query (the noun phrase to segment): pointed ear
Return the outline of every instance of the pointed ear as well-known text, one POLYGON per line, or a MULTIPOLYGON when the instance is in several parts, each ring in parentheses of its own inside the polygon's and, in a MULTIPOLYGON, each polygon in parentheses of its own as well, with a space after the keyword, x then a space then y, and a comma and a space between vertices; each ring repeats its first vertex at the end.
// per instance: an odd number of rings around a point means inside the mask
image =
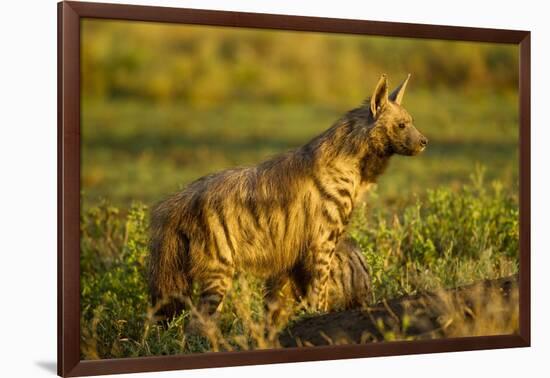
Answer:
POLYGON ((411 75, 412 74, 408 74, 406 79, 389 95, 389 99, 399 105, 401 105, 402 100, 409 80, 411 75))
POLYGON ((388 101, 388 91, 387 78, 386 74, 382 74, 378 82, 370 101, 371 114, 375 117, 380 109, 384 107, 388 101))

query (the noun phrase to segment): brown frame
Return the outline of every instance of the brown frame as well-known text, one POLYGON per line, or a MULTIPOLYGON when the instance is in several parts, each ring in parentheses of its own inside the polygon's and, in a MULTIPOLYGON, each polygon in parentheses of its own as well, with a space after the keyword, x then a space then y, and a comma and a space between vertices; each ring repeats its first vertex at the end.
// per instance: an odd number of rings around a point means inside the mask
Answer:
POLYGON ((77 376, 259 364, 429 353, 530 346, 530 31, 523 31, 338 19, 161 7, 70 2, 60 2, 58 6, 58 375, 63 376, 77 376), (80 236, 79 231, 80 199, 80 18, 97 18, 274 29, 421 38, 518 44, 520 49, 519 87, 520 135, 520 285, 520 335, 470 337, 409 342, 403 341, 358 345, 316 347, 166 356, 86 361, 80 361, 80 236))

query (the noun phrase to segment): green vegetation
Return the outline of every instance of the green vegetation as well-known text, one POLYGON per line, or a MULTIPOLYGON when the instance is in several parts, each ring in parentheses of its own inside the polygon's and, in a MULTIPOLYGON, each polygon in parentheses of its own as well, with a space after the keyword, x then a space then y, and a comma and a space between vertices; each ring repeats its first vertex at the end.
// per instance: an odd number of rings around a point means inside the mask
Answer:
MULTIPOLYGON (((129 102, 114 101, 107 103, 83 103, 82 150, 84 205, 93 204, 106 197, 118 207, 126 207, 133 201, 138 200, 151 205, 195 179, 209 173, 240 165, 253 165, 282 151, 300 146, 332 124, 346 109, 332 109, 291 105, 251 104, 239 104, 207 110, 172 105, 158 106, 129 102)), ((500 179, 507 188, 515 188, 517 184, 517 121, 516 98, 512 96, 483 97, 479 99, 466 98, 450 93, 417 93, 412 87, 405 101, 420 131, 430 139, 429 147, 423 154, 414 158, 394 156, 387 172, 381 178, 379 183, 380 205, 413 200, 412 194, 422 195, 427 188, 443 185, 459 188, 468 178, 478 162, 486 166, 488 179, 500 179)))
POLYGON ((159 104, 189 104, 195 107, 209 108, 229 103, 267 102, 276 104, 305 103, 347 107, 369 94, 383 71, 397 84, 409 72, 413 74, 411 88, 444 89, 475 94, 481 91, 494 94, 496 90, 516 92, 518 80, 518 49, 513 45, 441 41, 416 39, 229 28, 96 20, 84 20, 82 25, 84 50, 82 52, 83 94, 94 98, 143 100, 159 104))
MULTIPOLYGON (((517 197, 504 190, 498 181, 486 186, 479 173, 470 184, 457 191, 441 188, 429 192, 425 201, 407 206, 397 213, 382 208, 374 210, 359 209, 349 232, 362 246, 373 281, 373 292, 369 302, 375 303, 381 300, 510 275, 518 272, 518 228, 517 197)), ((125 216, 117 209, 105 203, 87 210, 82 217, 81 263, 82 349, 83 358, 108 358, 210 351, 214 342, 220 344, 227 343, 226 348, 241 349, 278 346, 276 337, 266 340, 263 331, 271 329, 263 324, 262 289, 260 283, 249 277, 247 281, 238 281, 225 301, 215 333, 210 338, 185 335, 184 328, 190 314, 186 313, 174 319, 166 329, 154 322, 148 299, 145 274, 147 253, 146 238, 146 207, 135 204, 125 216)))
POLYGON ((416 126, 430 139, 429 149, 421 156, 413 159, 396 158, 380 183, 380 198, 384 203, 409 202, 413 193, 421 195, 426 188, 442 185, 458 187, 467 180, 476 163, 481 162, 487 167, 487 178, 500 179, 507 188, 517 183, 517 79, 518 55, 516 46, 295 32, 269 31, 96 20, 84 20, 83 25, 82 77, 82 179, 85 207, 106 198, 119 207, 126 207, 135 200, 151 205, 200 176, 229 167, 255 164, 279 152, 300 146, 329 126, 346 111, 359 105, 371 92, 381 72, 389 73, 390 85, 396 86, 409 71, 413 74, 404 104, 414 117, 416 126))
MULTIPOLYGON (((472 174, 472 183, 455 192, 443 187, 428 190, 426 199, 406 207, 394 214, 378 209, 357 211, 350 233, 360 244, 367 258, 368 266, 372 269, 373 303, 405 294, 414 294, 418 290, 432 290, 442 287, 456 287, 483 279, 492 279, 506 276, 517 272, 517 261, 519 237, 517 197, 504 191, 501 182, 495 181, 486 186, 483 177, 483 169, 477 168, 476 174, 472 174)), ((371 197, 377 198, 375 192, 371 197)))
POLYGON ((221 349, 241 349, 277 346, 276 341, 262 333, 261 285, 253 278, 238 283, 226 301, 214 337, 187 336, 182 330, 190 314, 183 314, 164 329, 154 323, 149 305, 145 278, 148 207, 206 173, 240 165, 253 165, 277 153, 300 146, 332 124, 344 112, 359 105, 369 94, 381 72, 389 73, 390 85, 397 85, 409 71, 413 74, 404 102, 419 130, 431 140, 425 153, 413 158, 396 156, 363 207, 358 209, 348 232, 361 244, 374 280, 371 303, 404 295, 509 275, 518 271, 518 147, 517 47, 504 45, 250 30, 86 20, 82 24, 82 172, 81 259, 82 357, 87 359, 198 352, 221 349))

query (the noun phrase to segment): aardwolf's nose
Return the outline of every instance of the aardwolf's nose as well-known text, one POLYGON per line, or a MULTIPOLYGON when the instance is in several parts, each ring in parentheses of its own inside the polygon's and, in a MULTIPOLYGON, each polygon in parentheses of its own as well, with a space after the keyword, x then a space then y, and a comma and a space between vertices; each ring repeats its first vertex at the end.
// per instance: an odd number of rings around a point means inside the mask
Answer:
POLYGON ((420 139, 420 143, 421 147, 426 147, 426 146, 428 142, 427 138, 424 137, 420 139))

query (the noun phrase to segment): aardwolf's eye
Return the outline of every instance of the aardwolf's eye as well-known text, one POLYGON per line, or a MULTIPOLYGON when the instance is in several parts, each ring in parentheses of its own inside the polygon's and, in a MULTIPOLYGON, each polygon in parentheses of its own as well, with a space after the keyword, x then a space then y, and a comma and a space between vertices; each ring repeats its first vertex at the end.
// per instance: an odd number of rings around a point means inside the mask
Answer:
POLYGON ((406 126, 406 124, 402 122, 398 124, 398 126, 400 129, 404 129, 406 126))

